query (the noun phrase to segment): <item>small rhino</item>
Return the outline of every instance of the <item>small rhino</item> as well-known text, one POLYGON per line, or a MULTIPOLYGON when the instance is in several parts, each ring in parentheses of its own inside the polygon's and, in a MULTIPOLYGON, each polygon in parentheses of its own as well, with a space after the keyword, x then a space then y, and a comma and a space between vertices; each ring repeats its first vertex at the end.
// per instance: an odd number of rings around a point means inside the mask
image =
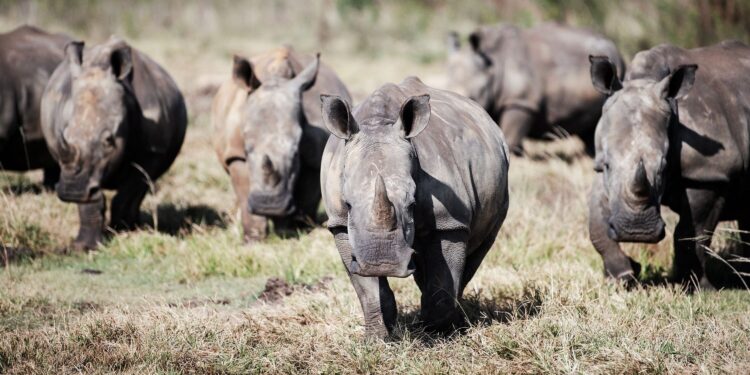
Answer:
POLYGON ((43 94, 41 113, 44 136, 52 154, 61 167, 61 177, 56 189, 58 197, 63 201, 79 204, 80 230, 72 246, 78 249, 94 249, 102 240, 105 204, 104 189, 117 190, 111 209, 111 226, 116 229, 129 229, 137 225, 140 205, 151 185, 171 166, 182 146, 187 126, 187 112, 182 94, 167 72, 147 56, 116 36, 103 43, 86 49, 83 42, 71 42, 65 47, 66 58, 55 70, 43 94))
POLYGON ((336 94, 351 101, 349 92, 334 71, 319 62, 319 58, 296 52, 290 47, 283 47, 250 59, 235 55, 231 79, 221 86, 214 99, 212 109, 213 143, 219 161, 230 176, 241 212, 245 242, 251 242, 263 239, 267 234, 269 218, 273 220, 277 228, 293 225, 296 219, 305 224, 315 220, 321 197, 319 187, 320 163, 325 143, 329 135, 322 122, 319 105, 320 93, 336 94))
POLYGON ((674 262, 671 279, 692 288, 698 285, 711 286, 705 271, 708 245, 718 222, 724 220, 738 220, 744 256, 750 257, 750 200, 746 199, 750 191, 750 124, 750 47, 738 41, 726 41, 716 45, 687 50, 666 43, 636 54, 624 82, 618 79, 617 66, 605 56, 591 57, 591 79, 598 90, 608 95, 596 133, 595 177, 590 197, 589 229, 591 241, 604 260, 605 275, 633 283, 639 275, 640 265, 622 252, 619 242, 656 243, 665 237, 665 225, 660 213, 660 206, 665 205, 680 216, 674 235, 674 262))
POLYGON ((322 162, 321 185, 328 219, 328 227, 334 236, 337 248, 359 298, 365 318, 366 333, 370 336, 385 337, 395 327, 397 311, 394 297, 386 277, 408 277, 412 274, 422 293, 422 318, 429 329, 443 330, 452 327, 460 317, 457 301, 494 242, 508 210, 508 151, 501 131, 483 109, 473 101, 454 93, 428 87, 415 77, 409 77, 399 84, 386 84, 375 91, 352 112, 348 101, 338 96, 321 96, 324 123, 333 135, 326 145, 322 162))
POLYGON ((0 166, 1 170, 22 171, 44 168, 44 187, 53 189, 59 178, 60 168, 49 152, 40 126, 40 109, 42 93, 52 73, 64 57, 64 46, 73 39, 65 35, 49 33, 36 27, 24 25, 4 34, 0 34, 0 166))
POLYGON ((512 152, 519 155, 523 153, 523 138, 544 139, 553 136, 577 135, 584 143, 587 153, 593 156, 595 127, 601 114, 601 109, 606 97, 594 90, 588 82, 588 55, 607 55, 618 68, 619 74, 624 74, 624 65, 620 54, 614 43, 603 36, 588 30, 553 24, 544 24, 526 30, 512 25, 502 24, 497 26, 484 26, 471 33, 468 39, 470 46, 468 51, 463 52, 456 33, 452 34, 449 44, 448 68, 449 88, 476 101, 486 109, 502 128, 512 152))

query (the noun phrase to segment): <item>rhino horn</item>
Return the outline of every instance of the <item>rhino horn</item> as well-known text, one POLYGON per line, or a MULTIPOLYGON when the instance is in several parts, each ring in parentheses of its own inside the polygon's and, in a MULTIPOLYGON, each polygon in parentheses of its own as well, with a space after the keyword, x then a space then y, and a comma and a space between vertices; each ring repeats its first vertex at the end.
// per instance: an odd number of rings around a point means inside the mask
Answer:
POLYGON ((384 181, 381 175, 379 173, 375 182, 375 189, 373 205, 372 209, 373 213, 373 221, 376 227, 380 229, 389 230, 395 227, 396 221, 393 207, 388 198, 384 181))
POLYGON ((634 193, 641 196, 644 196, 649 194, 651 190, 651 185, 648 179, 647 173, 642 158, 638 164, 633 182, 632 188, 634 193))

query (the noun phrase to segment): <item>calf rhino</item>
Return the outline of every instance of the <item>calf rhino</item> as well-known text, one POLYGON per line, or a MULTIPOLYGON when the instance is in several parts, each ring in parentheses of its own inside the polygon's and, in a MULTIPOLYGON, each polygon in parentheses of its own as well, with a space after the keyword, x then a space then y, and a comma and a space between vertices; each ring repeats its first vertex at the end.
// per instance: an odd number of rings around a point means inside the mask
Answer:
POLYGON ((522 140, 527 137, 542 139, 551 135, 562 135, 571 134, 579 136, 584 143, 587 153, 593 156, 595 127, 601 114, 601 109, 606 97, 594 90, 588 82, 588 55, 606 55, 617 65, 619 74, 624 74, 624 67, 621 56, 613 42, 591 31, 552 24, 544 24, 530 29, 523 29, 509 25, 480 27, 469 36, 470 51, 462 51, 457 36, 453 34, 449 49, 448 66, 449 88, 473 99, 483 106, 499 124, 507 138, 510 149, 517 155, 523 152, 522 140))
POLYGON ((62 34, 51 34, 32 26, 22 26, 7 33, 0 34, 0 167, 3 170, 23 171, 44 168, 44 185, 49 188, 53 188, 59 177, 59 167, 48 151, 40 126, 40 104, 44 88, 57 65, 63 60, 65 45, 72 39, 62 34))
POLYGON ((72 42, 65 47, 66 59, 54 72, 44 92, 41 111, 43 132, 52 154, 61 167, 61 177, 56 189, 60 200, 79 204, 80 230, 73 244, 77 248, 92 249, 101 241, 104 224, 105 199, 102 189, 116 189, 117 193, 111 203, 111 226, 116 229, 131 228, 137 224, 140 205, 151 184, 169 168, 179 152, 184 139, 187 123, 187 115, 184 100, 177 86, 165 70, 147 56, 116 37, 112 37, 105 43, 84 49, 84 42, 72 42))
POLYGON ((325 206, 329 217, 328 227, 334 236, 336 245, 360 301, 365 318, 366 333, 370 336, 386 336, 396 324, 396 303, 386 277, 407 277, 413 273, 421 292, 422 317, 427 328, 440 330, 450 328, 459 318, 457 301, 493 243, 506 215, 509 203, 507 182, 508 152, 502 133, 483 109, 473 101, 451 92, 433 89, 412 76, 399 84, 387 84, 378 89, 352 112, 346 99, 334 96, 321 96, 325 124, 332 134, 325 148, 322 165, 321 182, 325 206))
MULTIPOLYGON (((674 255, 673 278, 690 286, 708 285, 704 270, 711 235, 719 220, 738 220, 744 244, 750 242, 750 201, 746 198, 750 190, 750 119, 750 47, 739 42, 729 41, 712 46, 688 50, 669 45, 662 45, 637 53, 624 82, 617 79, 617 67, 606 57, 591 57, 591 79, 598 90, 609 95, 596 134, 595 178, 591 194, 589 226, 591 242, 603 258, 606 275, 619 279, 632 280, 638 276, 640 266, 622 252, 618 242, 658 242, 665 236, 665 226, 660 214, 660 205, 666 205, 680 216, 674 235, 674 255)), ((746 246, 743 255, 750 255, 746 246)))
POLYGON ((231 80, 223 84, 216 95, 212 106, 213 142, 219 161, 230 176, 241 211, 245 242, 260 240, 266 236, 268 218, 273 219, 277 227, 291 225, 293 220, 310 222, 316 215, 321 198, 319 186, 320 163, 325 143, 329 136, 322 123, 319 105, 320 93, 334 94, 351 100, 347 89, 334 72, 319 62, 319 58, 299 53, 287 46, 251 59, 235 56, 231 80))

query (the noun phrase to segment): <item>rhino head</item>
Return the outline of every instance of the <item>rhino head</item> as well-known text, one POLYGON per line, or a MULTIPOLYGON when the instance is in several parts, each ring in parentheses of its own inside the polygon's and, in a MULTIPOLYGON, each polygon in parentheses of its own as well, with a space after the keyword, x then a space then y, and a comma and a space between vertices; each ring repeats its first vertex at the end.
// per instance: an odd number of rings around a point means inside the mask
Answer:
POLYGON ((428 124, 430 116, 429 95, 409 97, 402 104, 399 113, 389 118, 378 116, 358 119, 354 118, 347 103, 339 97, 321 95, 323 120, 332 135, 345 140, 341 193, 348 211, 348 233, 353 252, 351 263, 346 265, 350 272, 363 276, 380 276, 407 277, 414 272, 415 266, 412 260, 415 229, 416 187, 415 181, 419 168, 415 150, 410 140, 424 130, 428 124))
POLYGON ((61 178, 55 190, 62 201, 81 203, 96 201, 102 197, 101 188, 107 181, 111 173, 118 169, 124 158, 129 130, 127 124, 130 117, 138 107, 132 87, 133 65, 131 48, 123 41, 114 38, 104 44, 85 51, 88 53, 84 56, 84 44, 80 42, 69 43, 65 49, 71 82, 70 100, 65 109, 67 122, 58 141, 60 146, 59 154, 61 169, 61 178))
POLYGON ((448 89, 475 101, 488 111, 492 108, 493 104, 492 83, 493 85, 492 61, 480 48, 481 35, 479 30, 469 36, 470 49, 463 49, 457 32, 451 32, 448 39, 448 54, 446 66, 447 72, 447 85, 448 89))
POLYGON ((290 70, 285 74, 274 75, 262 83, 255 73, 252 63, 245 58, 234 56, 233 81, 242 89, 247 91, 248 95, 241 108, 240 114, 242 123, 246 158, 251 183, 247 209, 254 214, 275 217, 289 216, 297 209, 293 198, 294 188, 300 169, 300 145, 304 129, 308 125, 303 108, 302 94, 313 86, 316 80, 319 66, 319 55, 296 76, 290 70))
POLYGON ((693 86, 697 65, 683 65, 660 79, 646 78, 630 79, 620 83, 614 64, 606 57, 590 57, 592 83, 597 90, 609 96, 603 107, 603 113, 597 126, 595 142, 596 146, 595 170, 600 173, 608 200, 610 213, 608 234, 612 240, 620 242, 643 242, 652 243, 660 241, 665 236, 665 226, 660 213, 660 204, 665 185, 665 173, 667 169, 670 127, 678 126, 677 100, 685 97, 693 86))

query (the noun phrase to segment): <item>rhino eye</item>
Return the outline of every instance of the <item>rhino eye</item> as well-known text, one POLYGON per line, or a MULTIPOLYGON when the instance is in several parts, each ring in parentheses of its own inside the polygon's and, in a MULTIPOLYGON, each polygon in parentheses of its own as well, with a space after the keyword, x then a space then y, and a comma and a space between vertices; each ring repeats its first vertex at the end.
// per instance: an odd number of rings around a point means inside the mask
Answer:
POLYGON ((115 139, 113 135, 111 134, 107 134, 104 138, 103 144, 104 142, 105 147, 108 147, 113 148, 115 145, 115 139))

